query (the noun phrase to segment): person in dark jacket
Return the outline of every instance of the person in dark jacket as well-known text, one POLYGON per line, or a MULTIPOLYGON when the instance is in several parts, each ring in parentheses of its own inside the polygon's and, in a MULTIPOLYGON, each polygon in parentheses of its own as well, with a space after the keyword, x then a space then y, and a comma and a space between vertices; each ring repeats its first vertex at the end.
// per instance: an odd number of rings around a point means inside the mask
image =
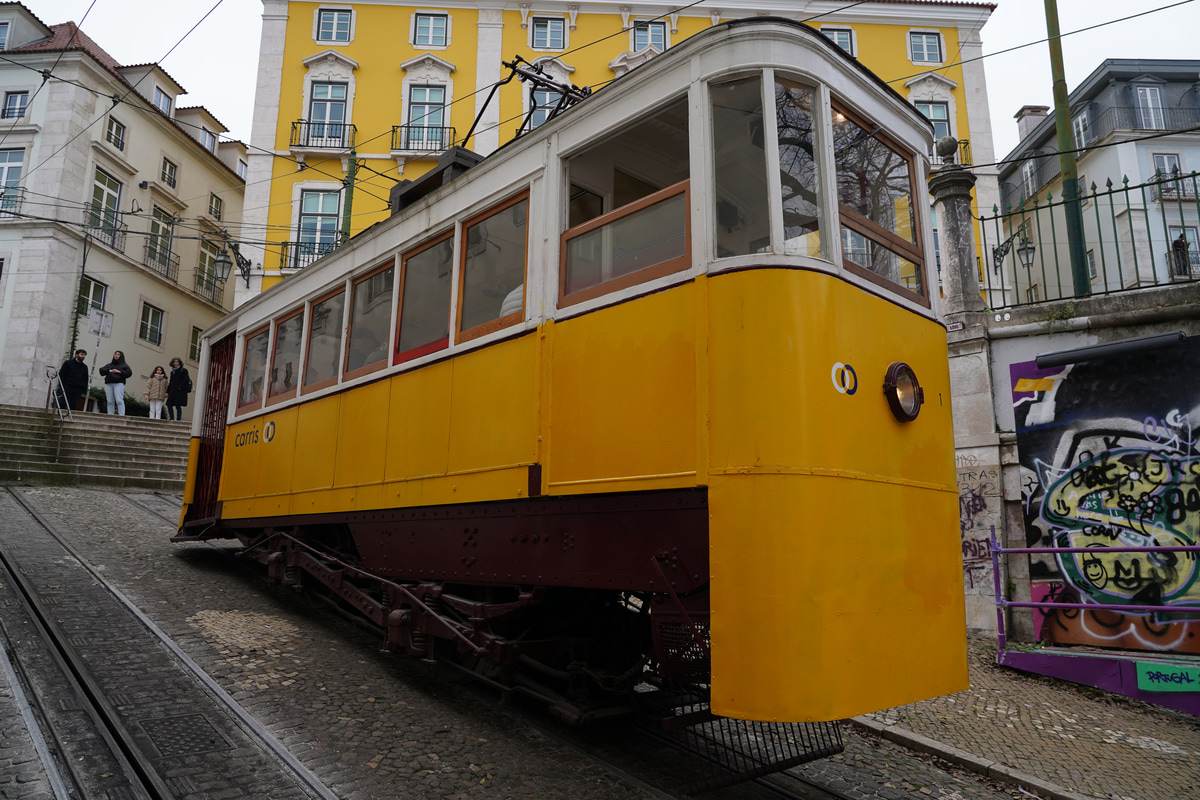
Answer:
POLYGON ((187 406, 187 394, 192 391, 192 383, 188 372, 180 358, 176 357, 170 361, 171 372, 167 388, 167 402, 169 420, 182 420, 182 407, 187 406))
POLYGON ((81 396, 86 392, 89 381, 88 369, 85 362, 87 354, 86 350, 80 349, 75 352, 74 357, 65 361, 59 370, 59 375, 66 398, 60 398, 60 407, 75 410, 81 396))
POLYGON ((98 373, 104 377, 107 408, 107 413, 111 415, 125 415, 124 393, 126 380, 132 376, 132 369, 125 361, 123 353, 118 350, 114 354, 111 362, 99 368, 98 373))

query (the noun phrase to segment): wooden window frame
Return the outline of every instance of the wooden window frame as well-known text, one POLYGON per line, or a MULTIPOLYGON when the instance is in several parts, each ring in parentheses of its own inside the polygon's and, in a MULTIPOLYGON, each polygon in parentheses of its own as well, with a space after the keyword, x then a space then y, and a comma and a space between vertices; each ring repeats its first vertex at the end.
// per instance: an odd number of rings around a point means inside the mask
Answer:
POLYGON ((558 307, 563 308, 691 268, 692 250, 690 177, 677 183, 565 231, 560 236, 558 307), (663 201, 680 194, 684 196, 685 209, 684 230, 684 253, 680 256, 577 291, 570 294, 566 294, 567 246, 571 240, 663 201))
MULTIPOLYGON (((929 281, 926 271, 926 260, 922 248, 923 237, 922 218, 918 203, 915 159, 894 139, 881 131, 869 138, 876 138, 898 156, 907 160, 909 168, 910 205, 913 210, 915 243, 908 241, 899 235, 886 229, 841 203, 840 190, 837 194, 838 223, 850 228, 872 242, 915 264, 921 275, 921 292, 917 293, 900 284, 887 279, 870 270, 851 262, 843 253, 842 264, 847 271, 872 283, 916 302, 926 307, 931 307, 929 281)), ((863 118, 835 100, 831 100, 832 112, 842 115, 865 131, 874 130, 877 126, 863 118)), ((832 166, 835 182, 838 175, 836 159, 832 166)))
MULTIPOLYGON (((464 244, 459 247, 459 256, 457 260, 458 278, 457 303, 455 311, 455 344, 473 340, 523 321, 525 316, 529 271, 529 228, 530 208, 527 202, 526 214, 524 259, 522 285, 523 291, 521 310, 475 326, 466 330, 462 329, 463 296, 465 291, 465 270, 467 258, 467 248, 464 244)), ((530 193, 528 189, 462 222, 462 237, 465 244, 469 228, 530 198, 530 193)))
MULTIPOLYGON (((242 345, 242 362, 238 380, 234 387, 235 417, 263 409, 269 386, 265 385, 263 390, 257 402, 242 404, 240 400, 241 388, 244 380, 247 361, 248 346, 250 341, 265 332, 268 336, 268 351, 272 346, 271 327, 271 322, 269 321, 249 331, 243 336, 242 345)), ((267 370, 270 361, 269 357, 264 367, 264 384, 266 384, 267 370)))
MULTIPOLYGON (((453 240, 456 231, 452 228, 447 231, 403 253, 400 259, 401 264, 397 302, 395 327, 390 359, 392 365, 398 365, 449 347, 449 334, 435 341, 402 352, 398 351, 403 324, 403 302, 404 304, 408 260, 448 240, 453 240)), ((446 308, 448 328, 450 320, 450 309, 446 308)))
MULTIPOLYGON (((312 323, 312 308, 340 294, 345 294, 346 289, 343 283, 337 288, 329 291, 305 303, 305 310, 308 316, 308 323, 304 330, 303 359, 303 373, 301 381, 297 385, 298 393, 302 395, 309 394, 336 385, 339 380, 343 363, 339 363, 334 375, 309 384, 305 383, 303 377, 307 375, 309 363, 312 340, 310 327, 312 323)), ((343 347, 339 347, 339 353, 344 353, 345 331, 343 327, 343 347)), ((344 309, 340 325, 346 325, 344 309)))
POLYGON ((265 397, 265 406, 267 407, 293 399, 298 396, 298 391, 303 373, 299 376, 296 383, 291 389, 276 395, 270 395, 270 377, 275 367, 275 362, 278 339, 278 328, 280 324, 291 320, 297 317, 301 317, 301 350, 303 355, 304 347, 304 337, 306 333, 305 323, 305 306, 299 308, 272 321, 271 351, 267 366, 266 377, 267 387, 265 397))
MULTIPOLYGON (((352 280, 347 298, 349 304, 343 343, 342 380, 347 381, 379 371, 389 366, 390 358, 387 354, 381 359, 351 370, 345 369, 349 359, 349 351, 353 334, 355 291, 359 285, 386 271, 390 268, 394 269, 396 265, 396 260, 393 255, 384 263, 352 280)), ((397 286, 395 274, 391 288, 395 294, 397 286)), ((387 333, 387 339, 392 338, 390 329, 387 333)), ((395 304, 396 296, 393 294, 392 304, 395 304)), ((389 310, 389 327, 391 315, 389 310)))

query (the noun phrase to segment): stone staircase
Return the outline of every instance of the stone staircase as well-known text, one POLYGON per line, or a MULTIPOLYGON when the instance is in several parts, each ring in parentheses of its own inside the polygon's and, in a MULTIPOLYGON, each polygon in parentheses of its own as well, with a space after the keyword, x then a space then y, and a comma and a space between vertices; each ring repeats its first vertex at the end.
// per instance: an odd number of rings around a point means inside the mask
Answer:
POLYGON ((34 485, 68 485, 147 489, 182 493, 186 474, 190 423, 82 412, 74 413, 74 422, 63 422, 60 448, 57 421, 52 428, 49 411, 34 407, 0 405, 0 482, 34 485))

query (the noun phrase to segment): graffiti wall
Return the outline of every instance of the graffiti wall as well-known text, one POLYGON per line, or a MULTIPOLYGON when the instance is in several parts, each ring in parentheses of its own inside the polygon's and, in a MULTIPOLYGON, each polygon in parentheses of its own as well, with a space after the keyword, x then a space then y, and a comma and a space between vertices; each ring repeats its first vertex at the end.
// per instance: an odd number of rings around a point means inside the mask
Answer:
POLYGON ((1195 552, 1129 550, 1135 548, 1200 545, 1200 337, 1169 348, 1043 370, 1030 361, 1010 366, 1020 465, 1026 541, 1028 547, 1085 548, 1086 552, 1030 556, 1032 600, 1095 606, 1095 610, 1050 609, 1037 612, 1038 638, 1041 642, 1200 654, 1200 566, 1195 552), (1167 609, 1192 606, 1197 612, 1167 613, 1167 609), (1143 607, 1137 611, 1111 610, 1114 605, 1143 607))
POLYGON ((964 576, 964 589, 967 595, 976 595, 987 601, 982 606, 986 615, 994 616, 994 591, 993 568, 990 543, 992 537, 1000 528, 1001 501, 1000 465, 989 463, 988 455, 969 452, 958 452, 956 461, 960 506, 960 530, 964 576))

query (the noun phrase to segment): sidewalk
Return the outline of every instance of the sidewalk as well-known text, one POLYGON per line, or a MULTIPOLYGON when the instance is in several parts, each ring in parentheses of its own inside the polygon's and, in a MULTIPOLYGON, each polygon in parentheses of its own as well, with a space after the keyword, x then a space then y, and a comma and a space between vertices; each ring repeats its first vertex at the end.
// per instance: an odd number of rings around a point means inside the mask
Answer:
POLYGON ((963 692, 855 718, 853 722, 900 744, 939 756, 961 766, 1019 786, 1038 797, 1059 799, 1100 798, 1107 800, 1200 800, 1200 719, 1091 689, 998 666, 995 662, 996 640, 974 638, 967 640, 971 688, 963 692))

